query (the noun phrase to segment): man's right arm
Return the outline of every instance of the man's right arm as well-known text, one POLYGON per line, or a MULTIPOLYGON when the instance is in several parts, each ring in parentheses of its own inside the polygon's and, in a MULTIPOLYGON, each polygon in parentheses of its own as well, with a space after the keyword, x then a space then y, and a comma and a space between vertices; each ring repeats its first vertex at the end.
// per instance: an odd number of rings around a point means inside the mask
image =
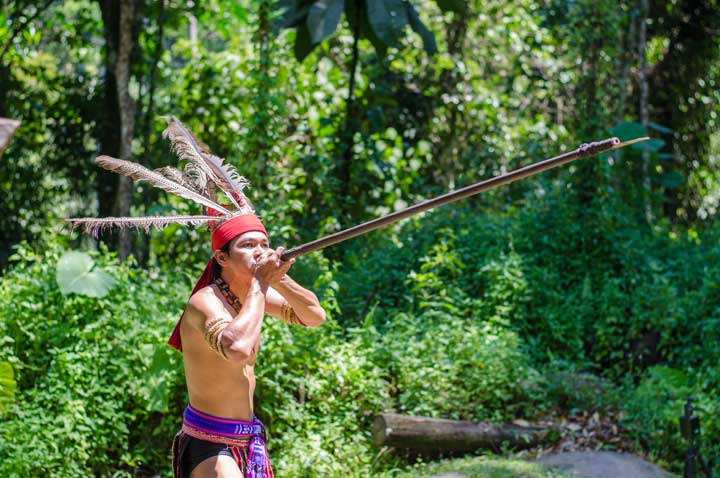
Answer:
POLYGON ((263 286, 259 280, 253 278, 247 294, 242 302, 243 306, 238 314, 233 318, 216 295, 209 289, 193 296, 187 304, 197 319, 189 321, 203 334, 209 347, 214 350, 228 360, 245 363, 253 356, 253 349, 259 338, 262 327, 267 286, 263 286))

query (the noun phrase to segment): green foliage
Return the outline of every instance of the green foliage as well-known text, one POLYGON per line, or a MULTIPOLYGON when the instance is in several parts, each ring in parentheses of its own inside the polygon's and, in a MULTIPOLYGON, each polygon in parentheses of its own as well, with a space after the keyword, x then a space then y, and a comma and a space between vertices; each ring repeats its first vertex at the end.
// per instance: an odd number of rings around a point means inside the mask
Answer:
POLYGON ((48 249, 40 257, 23 245, 17 251, 15 268, 3 276, 0 298, 0 360, 11 363, 16 373, 17 389, 14 401, 0 418, 0 474, 7 476, 97 476, 102 475, 131 476, 131 471, 168 460, 168 446, 177 427, 177 415, 157 413, 177 408, 183 385, 180 357, 165 345, 167 334, 176 319, 188 285, 181 277, 145 273, 106 255, 91 253, 92 260, 110 274, 117 283, 111 295, 100 298, 63 294, 55 281, 55 270, 64 251, 58 248, 48 249))
MULTIPOLYGON (((352 30, 358 32, 360 37, 369 39, 379 54, 384 55, 388 47, 398 47, 408 25, 422 38, 425 51, 435 55, 438 51, 434 35, 421 20, 414 6, 407 0, 364 0, 360 2, 339 0, 285 0, 277 3, 282 15, 279 23, 281 28, 296 28, 294 51, 297 61, 302 61, 314 50, 316 46, 335 32, 339 24, 343 11, 352 30)), ((461 11, 456 2, 437 2, 444 11, 461 11)))
MULTIPOLYGON (((93 476, 101 475, 132 476, 142 471, 168 473, 170 441, 178 425, 184 398, 180 356, 165 344, 191 283, 187 274, 139 270, 131 263, 120 264, 112 255, 89 252, 92 261, 116 280, 112 293, 100 298, 62 294, 54 278, 55 268, 66 252, 59 248, 47 249, 41 257, 24 245, 17 250, 14 267, 3 277, 0 301, 0 361, 10 363, 17 373, 17 395, 1 417, 0 470, 4 475, 93 476), (51 434, 53 441, 40 439, 51 434)), ((463 307, 454 307, 450 297, 423 304, 421 314, 393 313, 384 319, 383 332, 371 324, 378 320, 373 310, 362 327, 343 329, 331 320, 319 329, 290 328, 276 319, 265 320, 263 351, 257 366, 257 410, 270 429, 269 446, 278 474, 289 476, 368 476, 400 464, 395 457, 376 458, 370 434, 372 416, 379 412, 392 411, 483 420, 507 420, 517 416, 533 416, 544 401, 540 376, 522 350, 518 336, 494 320, 487 321, 479 315, 496 307, 479 308, 469 299, 463 307)), ((335 311, 333 273, 320 257, 311 255, 295 277, 313 282, 329 312, 335 311)), ((445 270, 428 259, 425 272, 445 270)))
POLYGON ((720 421, 718 417, 720 406, 717 399, 718 387, 717 369, 703 373, 693 372, 692 377, 680 370, 661 366, 649 369, 639 386, 629 394, 629 400, 623 405, 627 414, 626 425, 641 441, 644 446, 659 460, 673 464, 682 463, 688 451, 689 443, 679 439, 679 417, 684 414, 684 405, 687 398, 692 397, 696 415, 700 416, 701 432, 699 444, 705 457, 719 456, 720 448, 717 438, 720 434, 720 421), (712 377, 711 382, 706 379, 712 377))
MULTIPOLYGON (((718 7, 681 0, 642 17, 635 2, 579 1, 284 1, 212 0, 205 2, 142 2, 130 88, 137 105, 133 155, 150 169, 175 164, 154 115, 173 114, 185 121, 216 153, 232 162, 252 183, 251 198, 268 225, 274 245, 290 246, 534 161, 597 137, 652 135, 652 141, 520 182, 302 259, 292 268, 294 277, 317 292, 334 319, 318 331, 293 330, 269 320, 258 380, 259 409, 271 427, 271 450, 281 476, 382 476, 403 463, 370 446, 368 418, 378 410, 500 420, 556 409, 564 411, 617 405, 614 381, 626 384, 628 425, 644 447, 675 464, 683 452, 674 422, 683 393, 696 395, 708 444, 720 440, 715 403, 720 384, 720 297, 718 193, 718 7), (641 20, 649 24, 646 57, 651 66, 648 131, 640 125, 638 36, 641 20), (281 13, 292 34, 273 34, 281 13), (315 52, 317 61, 288 61, 315 52)), ((13 245, 26 240, 0 286, 0 396, 7 397, 0 423, 0 474, 11 476, 78 476, 168 474, 168 447, 184 402, 179 356, 162 345, 194 280, 209 257, 206 231, 174 227, 134 237, 141 267, 120 263, 105 251, 92 253, 77 272, 107 271, 116 284, 112 290, 90 289, 96 297, 60 291, 69 281, 56 279, 59 260, 69 246, 93 241, 58 234, 57 218, 95 213, 99 185, 91 158, 97 152, 108 99, 116 93, 105 66, 104 26, 97 1, 64 0, 42 8, 27 2, 5 2, 0 20, 0 114, 24 121, 4 159, 0 181, 0 268, 5 267, 13 245)), ((194 213, 194 206, 137 184, 132 215, 194 213)), ((506 467, 487 464, 466 472, 507 474, 506 467)))
POLYGON ((544 398, 541 375, 531 366, 529 358, 521 349, 519 339, 514 332, 485 323, 480 316, 462 311, 461 318, 454 316, 453 311, 429 309, 417 316, 400 315, 386 331, 383 352, 396 394, 399 412, 415 415, 496 422, 508 421, 515 417, 536 417, 544 398))
POLYGON ((619 408, 621 397, 618 387, 611 381, 586 372, 579 372, 571 364, 560 362, 555 362, 545 369, 548 370, 545 391, 551 403, 562 413, 574 414, 591 411, 605 411, 619 408))

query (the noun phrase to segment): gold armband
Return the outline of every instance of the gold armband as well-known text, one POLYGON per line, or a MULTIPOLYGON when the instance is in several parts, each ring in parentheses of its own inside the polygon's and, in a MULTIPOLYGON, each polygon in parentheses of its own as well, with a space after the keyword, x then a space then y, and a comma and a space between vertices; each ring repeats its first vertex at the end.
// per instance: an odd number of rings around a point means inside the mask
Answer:
POLYGON ((286 323, 292 325, 304 325, 295 312, 291 305, 286 301, 284 301, 281 307, 281 320, 286 323))
POLYGON ((211 349, 226 359, 228 358, 222 346, 222 332, 232 320, 225 318, 215 318, 207 321, 204 337, 211 349))

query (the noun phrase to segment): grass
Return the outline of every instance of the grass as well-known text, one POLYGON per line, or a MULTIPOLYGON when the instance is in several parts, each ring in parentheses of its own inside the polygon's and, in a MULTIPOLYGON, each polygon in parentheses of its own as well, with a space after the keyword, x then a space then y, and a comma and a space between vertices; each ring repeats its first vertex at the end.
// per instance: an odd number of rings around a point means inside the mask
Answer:
POLYGON ((503 458, 484 456, 447 460, 426 464, 417 465, 413 470, 396 475, 396 478, 421 478, 441 474, 448 474, 445 478, 567 478, 571 476, 560 472, 541 464, 529 462, 521 459, 503 458))

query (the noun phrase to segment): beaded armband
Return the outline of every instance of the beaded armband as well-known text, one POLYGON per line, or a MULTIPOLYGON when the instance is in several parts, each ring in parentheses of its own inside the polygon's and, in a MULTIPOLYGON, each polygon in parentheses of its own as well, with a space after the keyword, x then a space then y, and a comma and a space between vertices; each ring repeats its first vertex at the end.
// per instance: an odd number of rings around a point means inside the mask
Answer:
POLYGON ((304 325, 295 312, 291 305, 285 300, 281 307, 281 320, 286 323, 290 325, 304 325))
POLYGON ((206 325, 206 330, 204 336, 205 340, 213 351, 214 351, 226 359, 228 358, 222 346, 222 333, 225 328, 231 321, 226 318, 215 318, 208 321, 206 325))

